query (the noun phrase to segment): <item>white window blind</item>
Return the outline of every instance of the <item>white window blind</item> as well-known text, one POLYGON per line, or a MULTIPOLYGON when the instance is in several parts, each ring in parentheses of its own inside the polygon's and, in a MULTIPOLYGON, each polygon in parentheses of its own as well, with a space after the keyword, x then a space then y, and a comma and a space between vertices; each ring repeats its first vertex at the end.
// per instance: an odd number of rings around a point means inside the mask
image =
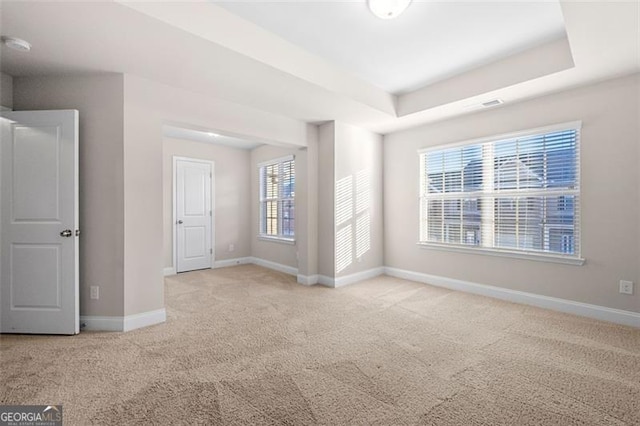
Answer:
POLYGON ((506 136, 480 140, 420 151, 420 242, 474 248, 576 257, 580 257, 580 164, 579 153, 580 123, 573 123, 506 136))
POLYGON ((264 163, 259 166, 260 192, 260 236, 287 239, 292 240, 295 236, 295 161, 293 155, 283 158, 264 163))

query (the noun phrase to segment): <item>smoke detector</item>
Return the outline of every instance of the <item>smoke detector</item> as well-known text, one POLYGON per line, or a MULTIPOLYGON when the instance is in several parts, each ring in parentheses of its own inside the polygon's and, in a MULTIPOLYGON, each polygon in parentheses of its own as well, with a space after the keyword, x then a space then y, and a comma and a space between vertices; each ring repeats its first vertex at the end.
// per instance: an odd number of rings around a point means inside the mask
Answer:
POLYGON ((2 39, 3 44, 9 48, 19 51, 24 52, 29 52, 31 49, 31 44, 25 40, 17 38, 11 37, 7 37, 3 36, 2 39))
POLYGON ((368 4, 369 8, 378 18, 385 19, 391 19, 395 18, 401 14, 408 7, 412 0, 368 0, 368 4))

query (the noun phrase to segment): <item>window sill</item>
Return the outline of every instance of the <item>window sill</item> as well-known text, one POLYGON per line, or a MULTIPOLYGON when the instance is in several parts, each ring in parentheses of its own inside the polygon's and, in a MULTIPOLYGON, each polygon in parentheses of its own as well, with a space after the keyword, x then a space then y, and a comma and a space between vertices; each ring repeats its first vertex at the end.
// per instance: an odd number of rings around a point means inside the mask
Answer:
POLYGON ((257 236, 258 240, 273 242, 291 245, 295 245, 295 239, 291 238, 287 238, 271 236, 261 235, 257 236))
POLYGON ((463 253, 470 254, 487 255, 537 261, 581 266, 585 264, 586 260, 581 258, 549 254, 541 254, 529 252, 518 252, 496 249, 472 247, 468 247, 457 245, 449 245, 434 243, 419 242, 418 244, 421 248, 463 253))

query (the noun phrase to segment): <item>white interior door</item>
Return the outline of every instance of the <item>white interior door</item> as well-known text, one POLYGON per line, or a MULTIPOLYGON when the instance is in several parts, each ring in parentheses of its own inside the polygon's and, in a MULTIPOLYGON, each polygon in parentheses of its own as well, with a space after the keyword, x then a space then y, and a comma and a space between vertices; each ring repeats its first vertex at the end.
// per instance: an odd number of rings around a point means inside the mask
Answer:
POLYGON ((74 334, 79 333, 78 250, 78 110, 2 112, 1 177, 1 218, 0 323, 1 331, 7 333, 74 334))
POLYGON ((213 255, 212 244, 212 198, 211 194, 213 170, 211 162, 175 157, 174 161, 175 183, 175 200, 176 260, 176 272, 182 272, 200 269, 211 268, 213 255))

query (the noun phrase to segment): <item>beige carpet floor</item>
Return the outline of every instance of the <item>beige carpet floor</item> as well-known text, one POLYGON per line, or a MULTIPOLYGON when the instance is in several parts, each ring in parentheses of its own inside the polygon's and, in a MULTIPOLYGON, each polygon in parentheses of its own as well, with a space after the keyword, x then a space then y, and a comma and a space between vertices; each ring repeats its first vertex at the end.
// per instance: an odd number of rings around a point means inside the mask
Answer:
POLYGON ((65 425, 187 424, 272 425, 405 425, 640 425, 640 330, 385 277, 381 277, 340 289, 299 286, 292 277, 252 265, 184 274, 166 279, 167 323, 127 333, 84 332, 72 337, 2 335, 0 339, 0 404, 64 404, 65 425))

